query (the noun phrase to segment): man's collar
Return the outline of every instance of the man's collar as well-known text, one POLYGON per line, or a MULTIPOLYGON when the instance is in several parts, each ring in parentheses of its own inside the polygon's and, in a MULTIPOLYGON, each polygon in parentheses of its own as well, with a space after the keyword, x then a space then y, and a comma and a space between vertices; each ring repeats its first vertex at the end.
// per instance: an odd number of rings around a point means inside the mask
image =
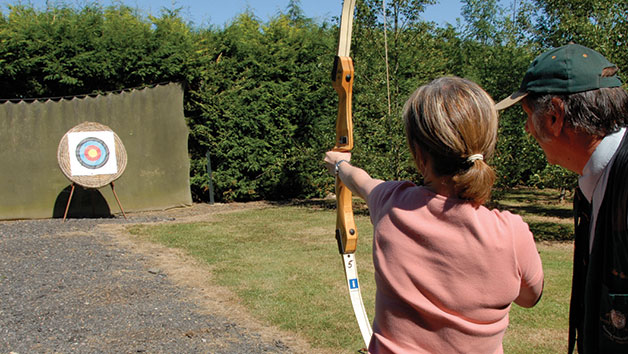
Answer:
POLYGON ((587 200, 591 203, 593 194, 604 171, 613 157, 620 144, 626 130, 626 128, 621 128, 618 132, 608 135, 599 143, 583 170, 583 174, 579 177, 578 182, 579 186, 587 200))

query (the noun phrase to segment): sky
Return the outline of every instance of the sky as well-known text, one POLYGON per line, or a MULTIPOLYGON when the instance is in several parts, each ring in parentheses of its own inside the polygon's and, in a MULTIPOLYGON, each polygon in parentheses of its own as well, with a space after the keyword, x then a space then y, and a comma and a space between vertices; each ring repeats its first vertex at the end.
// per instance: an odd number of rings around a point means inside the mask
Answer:
MULTIPOLYGON (((104 6, 121 3, 131 7, 140 9, 141 13, 147 15, 159 15, 162 8, 172 9, 181 8, 181 16, 196 26, 203 27, 210 25, 222 26, 227 24, 239 14, 249 9, 264 22, 280 12, 286 10, 289 0, 150 0, 67 0, 63 1, 55 0, 0 0, 0 5, 3 12, 7 11, 8 5, 23 4, 30 4, 40 9, 45 9, 47 3, 52 5, 62 3, 80 6, 86 3, 98 3, 104 6)), ((312 18, 320 22, 326 20, 330 21, 333 16, 339 17, 342 9, 342 0, 300 0, 301 7, 306 17, 312 18)), ((433 21, 440 25, 448 23, 455 25, 457 17, 461 17, 460 12, 460 0, 440 0, 439 4, 428 6, 424 15, 425 20, 433 21)))

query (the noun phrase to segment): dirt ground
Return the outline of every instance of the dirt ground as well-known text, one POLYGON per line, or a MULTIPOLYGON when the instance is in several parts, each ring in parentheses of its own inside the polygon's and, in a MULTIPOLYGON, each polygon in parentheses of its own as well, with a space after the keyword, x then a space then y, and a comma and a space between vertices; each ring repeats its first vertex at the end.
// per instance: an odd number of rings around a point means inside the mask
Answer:
POLYGON ((258 321, 249 314, 232 292, 213 283, 211 269, 179 251, 138 239, 127 232, 125 226, 140 223, 179 223, 212 220, 221 214, 268 206, 263 203, 202 204, 162 211, 127 213, 128 221, 119 215, 111 219, 68 219, 65 223, 59 219, 0 222, 0 353, 131 352, 172 353, 249 353, 270 352, 293 353, 318 353, 303 338, 258 321))

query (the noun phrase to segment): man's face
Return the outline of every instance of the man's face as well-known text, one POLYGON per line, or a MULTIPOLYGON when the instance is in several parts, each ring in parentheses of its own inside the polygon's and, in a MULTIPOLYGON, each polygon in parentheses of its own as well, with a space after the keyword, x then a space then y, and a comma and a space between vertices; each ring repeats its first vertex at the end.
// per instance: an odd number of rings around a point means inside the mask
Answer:
POLYGON ((521 105, 523 109, 527 115, 527 120, 525 126, 525 131, 534 137, 539 143, 544 140, 547 138, 538 134, 540 134, 537 130, 537 124, 535 124, 535 121, 538 122, 539 118, 538 116, 535 116, 535 112, 528 105, 524 100, 521 105))
POLYGON ((556 147, 552 138, 545 128, 548 119, 552 117, 548 114, 542 116, 532 110, 527 104, 525 100, 522 103, 522 109, 526 112, 528 117, 525 125, 525 129, 537 142, 544 152, 549 163, 554 164, 558 164, 556 147))

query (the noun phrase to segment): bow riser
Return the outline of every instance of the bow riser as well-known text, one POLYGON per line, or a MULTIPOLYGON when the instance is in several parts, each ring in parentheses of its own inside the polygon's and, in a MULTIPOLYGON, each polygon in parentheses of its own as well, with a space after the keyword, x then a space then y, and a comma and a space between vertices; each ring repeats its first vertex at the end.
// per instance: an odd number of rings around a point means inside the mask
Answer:
MULTIPOLYGON (((335 151, 350 152, 353 148, 352 119, 352 91, 354 71, 353 62, 350 57, 346 57, 336 56, 332 73, 332 85, 338 94, 339 100, 338 114, 336 126, 336 144, 333 149, 335 151)), ((337 211, 336 233, 340 254, 354 253, 357 247, 357 240, 358 236, 353 214, 352 205, 352 193, 337 176, 336 183, 337 211)))

